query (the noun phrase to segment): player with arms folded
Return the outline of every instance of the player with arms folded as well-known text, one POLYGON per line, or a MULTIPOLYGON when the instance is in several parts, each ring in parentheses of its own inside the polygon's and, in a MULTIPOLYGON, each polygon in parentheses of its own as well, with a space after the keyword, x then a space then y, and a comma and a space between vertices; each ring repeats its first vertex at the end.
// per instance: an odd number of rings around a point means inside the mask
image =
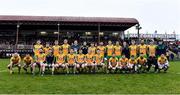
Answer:
POLYGON ((94 55, 93 55, 91 50, 89 49, 88 48, 88 52, 85 57, 85 63, 86 61, 85 66, 86 70, 90 73, 92 73, 94 69, 94 55))
POLYGON ((138 66, 137 64, 138 68, 138 72, 140 73, 140 72, 144 73, 147 69, 148 67, 147 63, 147 59, 145 58, 143 53, 142 52, 138 58, 137 59, 138 66))
POLYGON ((39 70, 39 72, 42 76, 42 73, 43 69, 46 56, 44 53, 43 49, 40 48, 39 50, 39 54, 35 56, 35 63, 33 65, 33 75, 35 75, 35 67, 38 66, 39 70))
POLYGON ((75 57, 74 50, 72 49, 70 49, 70 54, 67 55, 67 61, 66 66, 67 74, 69 74, 69 69, 71 68, 74 74, 76 73, 76 66, 75 57))
MULTIPOLYGON (((63 53, 63 50, 61 48, 59 52, 56 56, 56 64, 55 64, 53 69, 56 69, 62 68, 64 71, 66 68, 66 63, 65 65, 66 60, 65 62, 66 57, 63 53)), ((53 70, 53 71, 54 71, 55 70, 53 70)))
POLYGON ((118 67, 117 67, 121 72, 125 72, 125 74, 128 70, 127 63, 128 65, 128 57, 127 59, 125 55, 122 55, 122 59, 121 57, 118 62, 118 67))
POLYGON ((98 49, 97 48, 96 53, 94 56, 94 60, 95 70, 98 71, 101 67, 103 72, 104 71, 105 73, 105 67, 106 69, 104 62, 103 64, 104 59, 103 61, 104 58, 103 55, 100 54, 100 50, 98 49))
POLYGON ((85 65, 85 55, 83 54, 81 48, 79 51, 79 54, 77 54, 76 59, 76 68, 79 73, 83 71, 85 66, 84 63, 85 65))
POLYGON ((108 70, 111 74, 112 73, 112 69, 115 73, 117 71, 118 63, 118 58, 115 57, 117 56, 113 53, 111 58, 109 59, 108 64, 108 70))
POLYGON ((132 55, 128 61, 128 64, 127 65, 130 73, 133 73, 137 71, 137 59, 136 61, 135 56, 132 55))
POLYGON ((130 57, 133 56, 136 58, 137 56, 137 52, 138 48, 134 39, 133 41, 132 39, 131 43, 133 43, 129 46, 130 56, 130 57))

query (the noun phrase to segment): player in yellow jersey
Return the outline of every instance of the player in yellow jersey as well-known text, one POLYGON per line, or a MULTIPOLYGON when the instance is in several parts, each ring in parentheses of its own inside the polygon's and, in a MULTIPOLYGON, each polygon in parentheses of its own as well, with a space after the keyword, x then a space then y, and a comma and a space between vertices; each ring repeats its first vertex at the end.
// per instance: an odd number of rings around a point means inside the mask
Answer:
POLYGON ((26 55, 23 59, 24 64, 23 68, 27 74, 27 68, 30 67, 31 74, 32 72, 33 58, 29 55, 31 54, 26 54, 26 55))
POLYGON ((153 56, 154 57, 156 53, 156 47, 158 46, 154 45, 153 40, 152 42, 151 40, 150 45, 148 45, 147 49, 148 47, 148 54, 149 56, 153 56))
POLYGON ((42 49, 43 49, 43 45, 41 45, 41 41, 39 40, 37 40, 37 41, 33 48, 34 56, 37 56, 39 54, 39 50, 42 49))
POLYGON ((94 55, 93 55, 91 50, 89 49, 87 54, 85 56, 85 68, 89 70, 87 71, 90 73, 92 73, 94 69, 94 55))
POLYGON ((148 62, 148 66, 147 71, 149 71, 151 67, 154 67, 154 72, 156 72, 158 68, 157 60, 156 55, 156 50, 157 46, 153 44, 155 43, 152 41, 151 41, 149 46, 148 44, 148 56, 149 56, 147 60, 148 60, 147 64, 148 62))
POLYGON ((131 43, 130 47, 129 45, 130 56, 134 56, 136 59, 137 55, 137 52, 138 48, 134 39, 133 41, 132 39, 131 43))
POLYGON ((147 69, 148 68, 147 59, 145 58, 143 53, 141 54, 140 55, 137 59, 138 66, 137 64, 138 68, 138 72, 140 73, 140 72, 144 73, 147 69))
POLYGON ((114 47, 114 52, 117 58, 120 59, 121 57, 122 52, 122 48, 119 42, 120 41, 116 41, 116 43, 114 47))
POLYGON ((94 44, 95 43, 91 43, 90 47, 87 49, 91 51, 93 55, 96 53, 96 48, 94 44))
POLYGON ((105 71, 105 64, 102 62, 104 62, 103 58, 104 59, 103 55, 100 54, 100 50, 98 49, 97 48, 96 53, 94 56, 94 60, 95 70, 98 71, 100 70, 98 69, 102 68, 102 71, 106 72, 105 71))
POLYGON ((132 55, 128 61, 128 64, 127 65, 130 73, 131 72, 132 73, 137 71, 137 61, 135 57, 135 56, 132 55))
POLYGON ((160 70, 164 70, 165 73, 167 71, 169 67, 169 63, 165 55, 164 54, 160 54, 162 55, 158 58, 157 64, 158 62, 158 72, 160 72, 160 70))
POLYGON ((62 68, 63 70, 66 69, 66 63, 65 65, 66 60, 65 62, 66 57, 63 53, 62 49, 60 49, 60 50, 56 57, 56 64, 54 65, 54 69, 57 69, 62 68))
POLYGON ((105 51, 105 47, 103 46, 103 42, 100 42, 98 47, 96 48, 99 49, 100 55, 104 57, 105 51))
POLYGON ((39 54, 35 56, 35 63, 33 65, 33 75, 35 75, 35 68, 37 65, 39 69, 39 73, 42 74, 43 68, 45 65, 44 64, 46 56, 44 53, 43 49, 39 49, 39 54))
POLYGON ((70 52, 67 56, 67 63, 66 64, 67 74, 69 74, 69 69, 71 68, 72 69, 74 74, 76 73, 76 66, 75 57, 74 50, 72 49, 70 49, 70 52))
POLYGON ((83 54, 81 48, 79 51, 79 54, 76 55, 76 68, 79 73, 83 71, 85 66, 84 63, 85 65, 85 55, 83 54))
POLYGON ((59 44, 58 40, 55 40, 54 45, 52 48, 53 49, 53 53, 56 58, 57 54, 58 56, 61 48, 61 46, 59 44))
POLYGON ((147 46, 144 41, 145 40, 141 40, 141 44, 138 46, 139 54, 139 55, 142 54, 143 56, 147 58, 147 46))
POLYGON ((21 67, 21 63, 19 62, 21 62, 21 58, 18 53, 14 53, 10 59, 10 64, 7 66, 10 72, 11 75, 13 72, 13 67, 18 67, 18 73, 20 74, 21 67))
POLYGON ((44 51, 44 54, 47 55, 48 55, 50 49, 51 51, 52 47, 51 49, 49 42, 46 42, 46 44, 44 48, 43 47, 44 51))
POLYGON ((114 47, 112 43, 112 41, 108 41, 108 45, 106 47, 107 59, 111 58, 114 51, 114 47))
POLYGON ((62 48, 64 56, 65 55, 67 55, 70 49, 70 45, 68 44, 68 40, 66 39, 65 38, 64 43, 61 48, 62 48))
POLYGON ((108 69, 111 74, 113 69, 115 71, 116 71, 118 66, 118 58, 116 58, 116 56, 113 52, 112 56, 108 61, 108 69))
POLYGON ((128 57, 127 59, 125 55, 122 55, 122 59, 121 57, 118 62, 118 67, 117 67, 121 72, 125 71, 123 72, 127 72, 128 68, 127 66, 128 62, 128 57))

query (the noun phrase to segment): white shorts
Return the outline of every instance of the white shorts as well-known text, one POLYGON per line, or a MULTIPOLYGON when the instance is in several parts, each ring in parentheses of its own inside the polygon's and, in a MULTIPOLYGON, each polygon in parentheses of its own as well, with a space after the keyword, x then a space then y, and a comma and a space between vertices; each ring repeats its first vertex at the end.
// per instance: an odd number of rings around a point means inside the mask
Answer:
POLYGON ((108 69, 112 69, 114 70, 118 67, 109 65, 108 68, 108 69))
POLYGON ((39 66, 44 66, 44 63, 42 62, 37 62, 33 64, 34 66, 38 65, 39 66))
POLYGON ((85 63, 85 66, 94 66, 96 64, 90 63, 92 64, 88 63, 85 63))
POLYGON ((102 63, 96 63, 93 65, 98 66, 104 66, 106 64, 102 63))
POLYGON ((127 67, 127 65, 118 65, 118 67, 116 68, 121 69, 126 69, 127 67))
POLYGON ((44 66, 47 67, 51 67, 55 65, 53 64, 49 64, 45 63, 44 66))
POLYGON ((65 66, 65 64, 54 64, 54 67, 60 67, 64 68, 65 66))
POLYGON ((159 69, 161 69, 165 67, 165 66, 169 67, 169 62, 167 62, 163 64, 160 64, 158 61, 158 65, 159 69))
POLYGON ((66 67, 67 66, 71 67, 76 66, 76 63, 72 64, 66 63, 66 67))
POLYGON ((134 64, 128 63, 127 66, 128 68, 132 69, 134 66, 134 64))

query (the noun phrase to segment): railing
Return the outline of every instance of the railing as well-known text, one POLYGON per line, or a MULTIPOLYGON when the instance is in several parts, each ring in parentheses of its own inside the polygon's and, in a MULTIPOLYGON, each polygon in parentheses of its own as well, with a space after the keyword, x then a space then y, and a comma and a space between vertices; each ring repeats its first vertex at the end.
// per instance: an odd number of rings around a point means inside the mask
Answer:
POLYGON ((33 45, 23 45, 19 44, 16 49, 16 45, 11 45, 1 44, 0 47, 1 50, 6 50, 7 49, 11 50, 18 49, 16 50, 21 49, 25 50, 29 49, 33 49, 33 45))
POLYGON ((19 44, 16 49, 16 45, 9 45, 1 44, 0 47, 0 58, 4 58, 12 56, 13 53, 17 52, 22 56, 24 56, 26 54, 31 54, 32 56, 33 52, 33 45, 23 45, 19 44))

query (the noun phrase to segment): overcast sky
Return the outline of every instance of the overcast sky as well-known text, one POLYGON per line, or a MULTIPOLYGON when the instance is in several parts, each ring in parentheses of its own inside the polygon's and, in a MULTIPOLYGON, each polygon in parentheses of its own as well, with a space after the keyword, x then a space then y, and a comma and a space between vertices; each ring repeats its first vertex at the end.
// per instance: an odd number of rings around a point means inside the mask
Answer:
MULTIPOLYGON (((0 15, 29 15, 50 16, 72 16, 103 17, 127 17, 136 18, 140 23, 142 27, 141 33, 152 33, 156 30, 160 33, 171 33, 174 31, 179 34, 180 34, 180 0, 0 0, 0 15)), ((128 31, 132 32, 135 31, 134 27, 128 31)))

